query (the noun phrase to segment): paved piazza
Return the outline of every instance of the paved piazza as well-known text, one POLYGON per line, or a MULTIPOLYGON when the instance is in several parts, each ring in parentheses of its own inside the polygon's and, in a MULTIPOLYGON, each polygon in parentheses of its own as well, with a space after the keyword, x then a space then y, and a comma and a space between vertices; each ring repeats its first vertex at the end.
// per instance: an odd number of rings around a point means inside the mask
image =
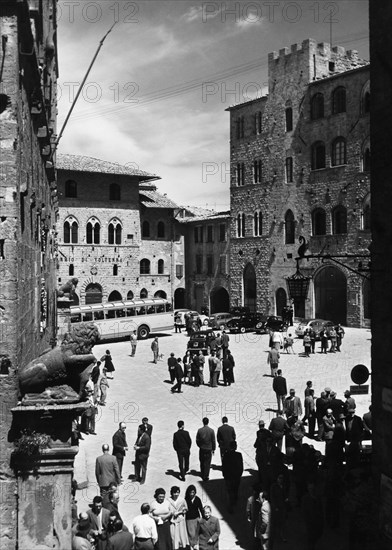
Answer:
MULTIPOLYGON (((212 505, 214 515, 221 519, 220 549, 251 548, 251 539, 245 516, 245 501, 251 492, 252 474, 257 472, 253 445, 260 417, 266 420, 267 427, 272 414, 265 409, 276 408, 275 395, 272 390, 272 380, 267 362, 268 335, 230 335, 230 347, 236 362, 234 372, 236 383, 229 387, 219 386, 219 388, 183 386, 183 394, 171 394, 166 360, 172 351, 178 356, 184 356, 187 340, 186 334, 172 334, 160 335, 160 351, 165 357, 156 364, 152 364, 151 339, 139 342, 135 358, 130 357, 130 346, 128 341, 97 345, 93 351, 99 360, 106 349, 110 349, 116 370, 108 392, 107 406, 100 408, 96 426, 97 435, 84 436, 75 465, 75 477, 78 482, 88 481, 88 488, 77 492, 78 512, 85 510, 97 492, 95 476, 95 458, 101 454, 101 444, 110 443, 120 421, 127 422, 127 438, 130 449, 135 442, 137 429, 142 417, 147 416, 153 427, 151 452, 148 464, 146 484, 142 486, 126 478, 133 473, 134 453, 131 449, 125 458, 123 470, 124 482, 120 490, 120 512, 126 524, 130 525, 133 517, 139 513, 141 503, 152 501, 156 487, 164 487, 168 494, 172 485, 180 485, 183 497, 188 484, 195 484, 202 501, 212 505), (228 515, 225 489, 220 467, 220 450, 215 453, 209 482, 203 483, 199 475, 198 449, 195 443, 195 437, 203 416, 209 416, 211 427, 216 431, 224 415, 228 416, 229 422, 236 430, 239 451, 243 454, 245 470, 240 491, 240 501, 235 512, 228 515), (193 440, 190 464, 191 473, 184 482, 179 481, 177 457, 172 447, 172 436, 181 418, 193 440)), ((281 354, 281 367, 289 388, 293 387, 303 402, 306 381, 312 379, 316 397, 328 385, 343 399, 343 392, 351 386, 350 372, 353 366, 361 362, 370 369, 371 330, 347 328, 341 353, 322 355, 318 352, 320 344, 316 342, 316 353, 308 359, 297 354, 302 351, 302 339, 294 342, 295 355, 281 354)), ((299 508, 290 513, 287 532, 291 545, 277 544, 274 549, 291 547, 300 550, 304 547, 299 508)), ((320 550, 334 545, 334 550, 344 550, 344 526, 339 530, 327 533, 318 546, 320 550)), ((369 394, 356 396, 357 414, 362 416, 367 410, 372 398, 369 394)), ((325 444, 304 439, 323 451, 325 444)), ((208 380, 208 367, 205 366, 205 379, 208 380)))

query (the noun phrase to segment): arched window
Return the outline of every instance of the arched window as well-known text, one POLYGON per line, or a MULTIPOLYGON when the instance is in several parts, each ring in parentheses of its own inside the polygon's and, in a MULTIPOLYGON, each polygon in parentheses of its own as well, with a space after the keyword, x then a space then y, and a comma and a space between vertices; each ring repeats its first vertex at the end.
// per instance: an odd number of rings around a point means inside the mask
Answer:
POLYGON ((238 163, 236 167, 236 181, 238 186, 246 185, 245 184, 245 164, 243 163, 238 163))
POLYGON ((122 300, 122 296, 120 292, 116 290, 115 290, 111 292, 108 297, 108 302, 113 302, 120 301, 122 300))
POLYGON ((336 114, 346 112, 346 90, 343 86, 339 86, 333 91, 332 96, 332 114, 336 114))
POLYGON ((100 224, 98 220, 94 217, 92 218, 91 218, 87 224, 86 229, 86 243, 89 244, 99 244, 100 242, 100 224))
POLYGON ((160 238, 165 238, 165 225, 163 221, 159 221, 157 225, 157 237, 160 238))
POLYGON ((245 235, 245 214, 243 213, 239 213, 237 216, 237 237, 244 237, 245 235))
POLYGON ((115 264, 113 266, 113 276, 117 276, 118 274, 118 266, 119 265, 115 264))
POLYGON ((72 180, 67 180, 65 183, 65 197, 68 198, 77 198, 77 185, 76 181, 72 180))
POLYGON ((140 274, 150 274, 150 260, 149 260, 145 258, 140 261, 140 274))
POLYGON ((293 182, 293 157, 289 156, 291 157, 286 157, 285 163, 286 181, 288 183, 293 182))
POLYGON ((159 298, 166 299, 167 297, 167 296, 166 292, 162 290, 159 290, 154 293, 154 298, 159 298))
POLYGON ((262 179, 262 161, 260 160, 255 160, 253 164, 253 175, 254 183, 261 183, 262 179))
POLYGON ((343 234, 347 233, 347 212, 346 208, 342 205, 338 205, 332 212, 332 228, 333 234, 343 234))
POLYGON ((295 224, 293 212, 290 210, 288 210, 285 215, 285 243, 287 244, 291 244, 295 243, 295 224))
POLYGON ((262 234, 262 214, 260 211, 256 211, 254 214, 254 236, 261 236, 262 234))
POLYGON ((134 293, 130 290, 129 292, 128 290, 127 296, 127 300, 133 300, 134 296, 134 293))
POLYGON ((109 185, 109 200, 113 200, 120 201, 121 199, 121 188, 119 184, 113 183, 109 185))
POLYGON ((148 221, 146 219, 142 224, 142 237, 145 238, 149 238, 150 236, 150 225, 148 221))
POLYGON ((69 267, 69 276, 73 276, 74 274, 74 264, 70 264, 69 267))
POLYGON ((163 274, 164 272, 164 261, 163 259, 159 259, 158 262, 158 274, 163 274))
POLYGON ((326 211, 322 208, 316 208, 312 213, 312 236, 326 235, 326 211))
POLYGON ((140 293, 140 297, 141 299, 145 299, 148 298, 148 293, 147 289, 143 288, 144 289, 141 289, 140 293))
POLYGON ((293 110, 291 106, 286 106, 285 113, 285 122, 286 132, 289 132, 293 130, 293 110))
POLYGON ((108 228, 108 244, 114 244, 118 245, 121 244, 122 238, 122 229, 121 222, 116 218, 115 218, 110 221, 108 228))
POLYGON ((324 117, 324 97, 322 93, 316 93, 311 99, 311 120, 316 120, 324 117))
POLYGON ((333 141, 332 145, 331 158, 331 162, 332 166, 336 166, 346 164, 346 140, 342 137, 338 137, 333 141))
POLYGON ((361 95, 361 114, 364 115, 368 113, 370 113, 370 80, 368 80, 363 87, 361 95))
POLYGON ((370 198, 370 194, 367 194, 362 203, 362 221, 361 226, 363 230, 370 231, 371 227, 371 209, 370 198))
POLYGON ((76 220, 73 216, 71 216, 67 218, 67 219, 64 223, 63 230, 64 228, 64 243, 69 244, 67 243, 76 244, 78 243, 78 224, 76 220))
POLYGON ((362 169, 365 172, 370 171, 371 158, 370 153, 370 142, 369 138, 367 138, 364 143, 362 147, 361 159, 362 169))
POLYGON ((311 169, 313 170, 325 168, 326 164, 325 153, 325 145, 323 141, 318 141, 312 144, 311 151, 311 169))

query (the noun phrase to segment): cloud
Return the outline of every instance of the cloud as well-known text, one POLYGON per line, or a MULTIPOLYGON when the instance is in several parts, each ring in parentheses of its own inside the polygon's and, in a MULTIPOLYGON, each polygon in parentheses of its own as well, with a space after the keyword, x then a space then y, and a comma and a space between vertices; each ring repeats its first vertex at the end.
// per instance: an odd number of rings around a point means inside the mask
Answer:
POLYGON ((236 21, 236 28, 242 31, 246 31, 254 28, 259 28, 262 23, 262 18, 258 13, 249 11, 236 21))
POLYGON ((209 19, 213 19, 221 13, 222 9, 217 7, 217 3, 210 3, 206 4, 204 3, 200 6, 193 6, 189 8, 187 12, 182 15, 181 19, 182 19, 189 23, 197 20, 204 23, 209 19))

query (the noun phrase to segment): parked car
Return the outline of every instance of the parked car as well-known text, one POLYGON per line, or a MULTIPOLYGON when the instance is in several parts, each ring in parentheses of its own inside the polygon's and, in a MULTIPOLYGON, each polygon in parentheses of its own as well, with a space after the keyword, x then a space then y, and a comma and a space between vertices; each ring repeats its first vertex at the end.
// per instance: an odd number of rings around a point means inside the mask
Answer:
POLYGON ((231 333, 244 333, 247 331, 251 331, 255 330, 257 325, 261 318, 260 314, 254 313, 249 313, 234 317, 227 322, 227 327, 231 333))
POLYGON ((299 323, 295 331, 296 335, 301 338, 303 337, 306 330, 311 328, 315 331, 317 340, 320 339, 320 333, 323 328, 328 330, 336 325, 331 320, 317 319, 305 319, 299 323))
POLYGON ((215 329, 221 330, 225 329, 227 324, 229 320, 231 320, 233 316, 229 313, 225 312, 220 312, 222 313, 216 313, 212 314, 209 318, 209 324, 211 328, 217 330, 215 329))
POLYGON ((197 353, 201 350, 205 356, 210 352, 210 343, 211 339, 215 337, 213 329, 210 329, 206 331, 195 332, 191 335, 187 344, 187 349, 193 353, 197 353))
POLYGON ((256 333, 260 334, 269 332, 270 330, 275 331, 282 331, 287 329, 287 323, 283 320, 281 316, 270 315, 272 316, 262 316, 259 321, 256 325, 255 330, 256 333))
POLYGON ((234 306, 234 307, 230 309, 229 313, 234 317, 250 314, 250 308, 247 306, 234 306))

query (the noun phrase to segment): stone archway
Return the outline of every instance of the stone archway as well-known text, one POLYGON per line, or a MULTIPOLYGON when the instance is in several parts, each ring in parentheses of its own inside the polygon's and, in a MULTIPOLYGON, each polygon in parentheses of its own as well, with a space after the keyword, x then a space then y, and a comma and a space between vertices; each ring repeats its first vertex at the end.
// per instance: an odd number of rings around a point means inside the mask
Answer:
POLYGON ((102 286, 97 283, 91 283, 86 286, 85 293, 85 304, 87 305, 89 304, 102 303, 102 286))
POLYGON ((255 270, 252 264, 248 263, 245 268, 243 274, 243 305, 249 308, 251 312, 256 312, 257 295, 256 282, 256 277, 255 270))
POLYGON ((224 287, 217 287, 211 291, 210 296, 210 301, 211 313, 222 312, 228 312, 230 308, 230 302, 229 295, 227 291, 224 287))
POLYGON ((347 280, 345 275, 341 270, 334 266, 326 266, 318 271, 314 277, 315 307, 315 317, 330 320, 336 323, 346 324, 347 320, 347 280))
POLYGON ((185 289, 180 287, 175 290, 174 295, 174 309, 181 309, 185 308, 185 289))
POLYGON ((154 293, 154 298, 159 298, 166 299, 167 297, 167 296, 166 292, 162 290, 159 290, 154 293))
POLYGON ((284 307, 287 305, 287 294, 285 289, 281 287, 277 289, 275 298, 276 302, 276 313, 278 316, 282 316, 284 307))

